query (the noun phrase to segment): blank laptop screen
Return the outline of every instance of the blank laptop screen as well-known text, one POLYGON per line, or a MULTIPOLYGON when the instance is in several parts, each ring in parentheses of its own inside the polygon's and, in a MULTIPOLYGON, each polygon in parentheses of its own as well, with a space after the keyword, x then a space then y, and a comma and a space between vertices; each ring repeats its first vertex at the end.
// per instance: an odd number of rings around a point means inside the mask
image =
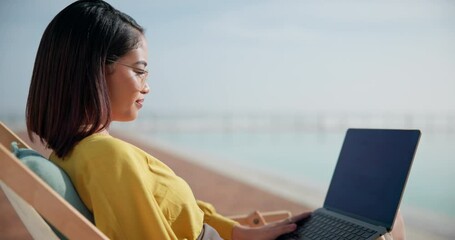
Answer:
POLYGON ((420 130, 394 130, 372 129, 348 129, 324 204, 327 209, 352 216, 376 225, 380 225, 390 230, 393 224, 396 213, 413 159, 420 136, 420 130))

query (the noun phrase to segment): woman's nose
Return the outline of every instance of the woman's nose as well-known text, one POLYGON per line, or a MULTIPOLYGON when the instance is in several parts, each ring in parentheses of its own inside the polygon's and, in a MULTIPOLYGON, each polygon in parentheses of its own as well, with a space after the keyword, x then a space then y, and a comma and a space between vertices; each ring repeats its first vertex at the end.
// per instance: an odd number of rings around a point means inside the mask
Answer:
POLYGON ((149 84, 146 82, 144 86, 141 91, 142 94, 148 94, 150 91, 149 84))

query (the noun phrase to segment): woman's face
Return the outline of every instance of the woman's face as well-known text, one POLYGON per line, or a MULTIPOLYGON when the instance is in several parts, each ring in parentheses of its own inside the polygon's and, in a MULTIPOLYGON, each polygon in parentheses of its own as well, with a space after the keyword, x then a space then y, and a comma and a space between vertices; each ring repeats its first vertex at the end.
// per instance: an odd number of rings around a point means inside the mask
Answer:
POLYGON ((113 121, 131 121, 137 118, 138 111, 142 108, 144 101, 144 96, 149 92, 149 88, 148 84, 141 84, 142 80, 147 77, 146 69, 148 52, 146 40, 142 35, 137 48, 129 52, 110 65, 106 70, 107 73, 106 78, 109 91, 111 110, 111 117, 113 121))

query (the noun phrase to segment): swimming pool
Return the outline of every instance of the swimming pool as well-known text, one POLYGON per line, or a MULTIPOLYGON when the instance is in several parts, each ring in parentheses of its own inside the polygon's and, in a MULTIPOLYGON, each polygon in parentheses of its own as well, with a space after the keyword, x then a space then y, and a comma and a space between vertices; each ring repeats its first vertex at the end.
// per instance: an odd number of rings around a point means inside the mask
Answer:
MULTIPOLYGON (((291 180, 306 180, 308 185, 324 189, 327 189, 345 134, 323 134, 261 133, 153 133, 153 138, 187 150, 213 156, 218 161, 229 160, 238 165, 249 168, 254 169, 291 180)), ((455 192, 452 184, 455 180, 455 147, 455 136, 432 135, 428 136, 422 135, 403 199, 403 204, 418 208, 430 210, 439 214, 448 215, 455 218, 455 192)))
MULTIPOLYGON (((201 162, 214 166, 233 166, 261 173, 261 176, 282 180, 283 184, 288 183, 293 183, 304 186, 308 189, 315 189, 320 195, 316 198, 301 199, 302 203, 321 204, 313 201, 321 201, 328 187, 344 137, 344 133, 323 133, 241 132, 154 132, 152 133, 143 133, 143 137, 150 139, 179 150, 183 154, 191 155, 195 158, 202 158, 201 162)), ((410 221, 418 225, 429 220, 438 228, 445 232, 453 232, 452 226, 455 221, 455 189, 452 185, 455 180, 455 164, 454 160, 455 152, 455 135, 431 134, 427 135, 423 132, 401 205, 403 215, 412 216, 410 221)), ((277 193, 285 193, 280 188, 277 193)), ((436 228, 431 225, 427 228, 436 228)))

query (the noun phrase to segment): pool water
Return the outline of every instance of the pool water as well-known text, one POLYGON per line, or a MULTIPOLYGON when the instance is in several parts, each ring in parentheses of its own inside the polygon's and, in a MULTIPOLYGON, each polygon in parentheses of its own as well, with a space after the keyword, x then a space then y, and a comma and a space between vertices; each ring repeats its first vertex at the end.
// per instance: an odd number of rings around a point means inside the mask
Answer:
MULTIPOLYGON (((201 153, 212 156, 214 161, 229 161, 239 166, 251 169, 256 169, 262 172, 292 181, 303 181, 308 185, 320 189, 323 193, 327 189, 333 172, 344 137, 344 133, 340 134, 296 133, 236 133, 232 132, 218 133, 155 133, 146 135, 179 148, 201 153)), ((455 135, 422 135, 403 198, 402 207, 407 207, 444 216, 455 219, 455 189, 452 185, 455 180, 455 163, 454 159, 455 153, 455 135)))

